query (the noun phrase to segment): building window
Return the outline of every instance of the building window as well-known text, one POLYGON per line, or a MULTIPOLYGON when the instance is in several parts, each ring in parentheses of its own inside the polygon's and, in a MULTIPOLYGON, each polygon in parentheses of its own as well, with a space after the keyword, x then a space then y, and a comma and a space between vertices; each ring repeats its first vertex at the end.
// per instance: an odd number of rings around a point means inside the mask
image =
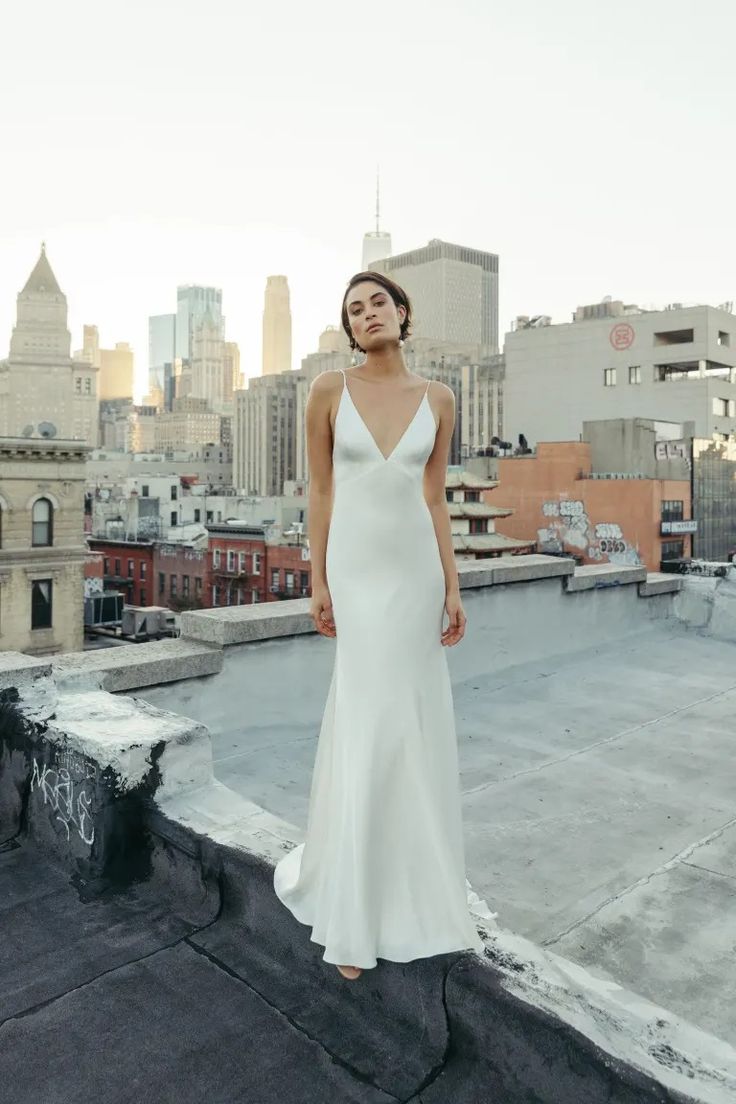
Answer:
POLYGON ((177 575, 173 573, 170 577, 170 596, 172 597, 176 596, 177 592, 177 575))
POLYGON ((118 557, 115 560, 115 577, 121 577, 121 561, 118 557))
POLYGON ((175 484, 170 486, 170 497, 172 501, 177 501, 177 487, 175 484))
POLYGON ((164 595, 165 591, 165 573, 159 571, 159 596, 164 595))
POLYGON ((198 576, 195 579, 195 596, 200 598, 202 591, 202 578, 198 576))
POLYGON ((146 579, 146 573, 147 565, 145 560, 141 560, 139 565, 140 579, 142 581, 146 579))
POLYGON ((677 540, 675 541, 663 541, 661 545, 661 560, 669 560, 682 558, 684 553, 684 540, 677 540))
POLYGON ((279 586, 280 581, 279 577, 280 573, 278 568, 271 568, 271 590, 277 590, 279 586))
POLYGON ((629 366, 629 384, 641 384, 641 366, 637 365, 635 366, 629 366))
POLYGON ((681 500, 663 500, 661 506, 661 521, 679 521, 684 520, 684 502, 681 500))
POLYGON ((86 377, 85 382, 85 393, 87 394, 91 394, 91 379, 86 377))
POLYGON ((51 546, 53 538, 53 509, 50 500, 41 497, 34 503, 32 511, 32 546, 51 546))
POLYGON ((213 522, 213 512, 208 510, 206 513, 206 523, 208 524, 212 524, 213 522))
POLYGON ((109 557, 104 557, 103 562, 103 571, 104 575, 109 575, 110 570, 109 565, 109 557))
POLYGON ((718 346, 730 346, 730 333, 723 331, 718 331, 718 346))
POLYGON ((221 553, 220 548, 213 548, 213 568, 220 568, 221 553))
POLYGON ((300 589, 302 596, 307 596, 309 588, 309 573, 303 570, 300 574, 300 589))
POLYGON ((608 387, 616 385, 616 368, 608 368, 604 370, 604 386, 608 386, 608 387))
POLYGON ((219 606, 219 593, 220 589, 219 586, 215 585, 213 587, 213 606, 219 606))
POLYGON ((231 572, 235 570, 235 554, 234 550, 230 549, 227 552, 227 570, 231 572))
POLYGON ((188 597, 190 593, 190 575, 182 575, 182 592, 183 596, 188 597))
POLYGON ((147 597, 146 590, 143 586, 140 589, 140 605, 145 606, 147 603, 147 597))
POLYGON ((176 527, 178 518, 176 511, 170 511, 170 527, 176 527))
POLYGON ((672 345, 690 343, 694 342, 694 330, 691 328, 677 330, 658 332, 654 332, 654 345, 672 345))
POLYGON ((128 559, 128 568, 127 570, 128 578, 134 578, 135 562, 133 559, 128 559))
POLYGON ((258 590, 254 589, 251 592, 251 603, 254 604, 258 603, 259 599, 259 595, 258 590))
POLYGON ((252 557, 253 570, 253 574, 260 574, 261 558, 261 554, 257 552, 253 552, 252 557))
POLYGON ((465 491, 464 500, 466 502, 480 502, 480 491, 465 491))
POLYGON ((729 406, 728 399, 714 397, 712 403, 713 415, 728 416, 729 406))
POLYGON ((194 522, 199 524, 201 515, 201 511, 199 508, 195 508, 197 509, 194 509, 194 522))
POLYGON ((31 622, 32 629, 46 629, 52 627, 52 579, 43 579, 32 581, 31 622))
POLYGON ((292 591, 294 588, 294 574, 293 570, 288 570, 288 568, 285 572, 285 583, 287 591, 292 591))
POLYGON ((80 395, 82 391, 82 381, 80 376, 75 379, 75 392, 80 395))
POLYGON ((246 553, 241 551, 239 554, 239 569, 240 573, 244 573, 246 569, 246 553))
POLYGON ((148 497, 149 493, 150 485, 142 485, 142 487, 141 491, 142 497, 148 497))

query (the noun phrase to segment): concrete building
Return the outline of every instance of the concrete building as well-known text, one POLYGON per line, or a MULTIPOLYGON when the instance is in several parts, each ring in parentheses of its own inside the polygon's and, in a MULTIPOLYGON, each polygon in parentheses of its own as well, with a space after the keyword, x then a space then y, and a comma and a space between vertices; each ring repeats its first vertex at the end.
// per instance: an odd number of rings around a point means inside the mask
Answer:
POLYGON ((226 367, 225 362, 222 321, 215 318, 205 317, 196 326, 193 336, 190 397, 205 400, 211 410, 219 411, 227 397, 228 385, 225 378, 226 367))
POLYGON ((664 310, 643 310, 616 300, 577 309, 575 321, 563 324, 531 326, 523 319, 505 339, 504 427, 510 440, 522 432, 530 443, 579 440, 583 421, 618 418, 641 418, 682 423, 692 420, 697 437, 727 439, 736 431, 736 316, 724 307, 674 305, 664 310))
POLYGON ((89 450, 84 443, 73 441, 2 438, 0 442, 0 645, 0 649, 39 655, 78 650, 83 647, 83 613, 85 548, 84 522, 85 461, 89 450))
POLYGON ((164 452, 184 448, 190 449, 206 444, 219 444, 221 433, 221 416, 210 408, 208 400, 204 398, 187 397, 173 399, 173 411, 160 413, 155 419, 154 438, 154 450, 164 452))
POLYGON ((93 364, 73 359, 70 353, 71 339, 67 324, 67 300, 58 284, 43 246, 38 261, 17 299, 17 321, 12 333, 8 358, 0 363, 0 436, 40 437, 82 441, 92 447, 98 444, 98 368, 93 364))
POLYGON ((434 239, 424 247, 372 262, 368 269, 384 273, 397 282, 408 293, 413 309, 413 339, 421 339, 433 342, 478 346, 480 358, 498 353, 499 332, 498 315, 498 283, 499 255, 434 239))
POLYGON ((156 432, 158 409, 152 405, 135 405, 131 408, 128 418, 128 433, 126 445, 126 451, 133 453, 144 453, 156 451, 156 432))
POLYGON ((98 327, 94 325, 84 325, 83 330, 83 348, 75 352, 75 358, 88 363, 99 369, 98 380, 98 395, 99 401, 127 399, 132 402, 134 391, 134 353, 127 342, 118 342, 113 349, 104 349, 100 347, 98 327))
POLYGON ((240 364, 240 351, 236 342, 223 342, 224 396, 225 402, 232 402, 234 393, 243 388, 243 379, 240 364))
POLYGON ((693 519, 690 480, 687 459, 680 454, 656 459, 657 425, 641 418, 625 422, 585 422, 586 441, 539 442, 535 454, 498 459, 499 486, 487 495, 485 501, 513 508, 513 515, 504 522, 504 530, 511 536, 536 542, 540 553, 573 556, 579 564, 605 563, 622 566, 643 566, 658 573, 665 562, 691 556, 691 536, 698 524, 693 519), (641 465, 632 465, 631 457, 637 457, 641 465))
POLYGON ((288 279, 285 275, 275 275, 267 277, 264 301, 262 340, 262 376, 277 375, 291 370, 292 352, 292 344, 290 298, 288 279))
POLYGON ((285 372, 250 378, 248 389, 236 392, 233 432, 233 484, 242 493, 258 495, 281 495, 285 481, 296 477, 296 452, 302 431, 297 413, 305 402, 308 384, 303 373, 285 372))

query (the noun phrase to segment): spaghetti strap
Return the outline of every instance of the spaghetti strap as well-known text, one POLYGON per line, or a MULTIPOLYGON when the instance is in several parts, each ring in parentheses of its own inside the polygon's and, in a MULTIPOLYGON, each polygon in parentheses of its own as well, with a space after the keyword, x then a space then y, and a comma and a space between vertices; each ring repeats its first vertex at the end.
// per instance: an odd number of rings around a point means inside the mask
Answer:
POLYGON ((429 395, 428 394, 429 386, 432 381, 431 379, 427 381, 427 386, 425 390, 425 396, 429 395))

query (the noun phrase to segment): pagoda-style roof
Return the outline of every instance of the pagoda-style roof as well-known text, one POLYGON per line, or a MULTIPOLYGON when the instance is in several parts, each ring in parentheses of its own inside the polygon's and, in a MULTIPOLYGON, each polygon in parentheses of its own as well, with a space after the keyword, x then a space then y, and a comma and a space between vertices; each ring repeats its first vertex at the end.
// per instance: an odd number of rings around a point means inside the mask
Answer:
POLYGON ((506 517, 511 516, 514 512, 512 508, 494 506, 481 502, 461 502, 453 501, 447 503, 450 518, 483 518, 506 517))
POLYGON ((499 533, 475 534, 462 534, 452 533, 453 548, 455 552, 485 553, 492 552, 508 552, 516 550, 529 549, 535 550, 536 540, 523 541, 508 537, 499 533))
POLYGON ((454 490, 464 489, 473 490, 488 490, 496 488, 500 481, 487 478, 466 470, 459 471, 448 469, 445 482, 446 488, 454 490))
POLYGON ((62 293, 45 252, 45 242, 41 248, 41 253, 38 260, 25 285, 21 294, 32 293, 44 293, 58 295, 62 293))

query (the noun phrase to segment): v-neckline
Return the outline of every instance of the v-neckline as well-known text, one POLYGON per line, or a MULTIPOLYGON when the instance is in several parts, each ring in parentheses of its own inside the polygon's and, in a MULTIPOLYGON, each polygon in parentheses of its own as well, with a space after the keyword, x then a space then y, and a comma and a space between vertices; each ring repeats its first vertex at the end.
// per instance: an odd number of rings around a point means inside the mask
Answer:
POLYGON ((359 419, 378 454, 384 463, 388 463, 394 455, 399 446, 413 425, 427 397, 428 385, 426 387, 418 405, 411 419, 407 425, 388 456, 384 456, 367 424, 355 404, 347 384, 347 377, 345 377, 344 387, 354 411, 359 419))

